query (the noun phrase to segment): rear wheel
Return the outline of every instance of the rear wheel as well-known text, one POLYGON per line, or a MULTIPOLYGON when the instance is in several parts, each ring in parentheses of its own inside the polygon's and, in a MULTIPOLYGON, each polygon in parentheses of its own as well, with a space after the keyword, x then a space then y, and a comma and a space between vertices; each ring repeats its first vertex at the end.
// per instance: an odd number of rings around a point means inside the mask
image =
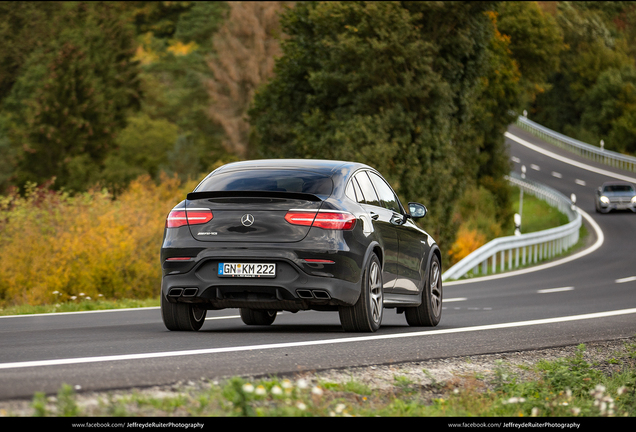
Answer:
POLYGON ((405 314, 407 322, 410 326, 435 326, 440 322, 442 309, 442 291, 441 268, 438 257, 434 255, 431 260, 428 277, 424 284, 422 291, 422 303, 417 307, 410 307, 405 309, 405 314))
POLYGON ((361 287, 361 293, 359 298, 355 305, 351 306, 343 306, 339 307, 339 314, 341 323, 344 330, 350 332, 375 332, 380 328, 383 315, 383 286, 381 266, 378 258, 374 253, 371 257, 363 275, 361 287))
POLYGON ((161 294, 161 310, 163 322, 168 330, 175 331, 198 331, 202 326, 205 320, 207 310, 200 307, 194 304, 182 303, 171 303, 161 294))
POLYGON ((248 325, 271 325, 274 321, 278 312, 274 310, 261 310, 244 308, 240 308, 240 315, 243 322, 248 325))

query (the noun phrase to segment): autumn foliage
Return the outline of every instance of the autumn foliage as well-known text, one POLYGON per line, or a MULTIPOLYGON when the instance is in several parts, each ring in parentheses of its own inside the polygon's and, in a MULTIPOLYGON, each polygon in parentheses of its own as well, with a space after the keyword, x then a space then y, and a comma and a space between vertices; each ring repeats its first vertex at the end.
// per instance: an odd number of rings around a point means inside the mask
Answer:
POLYGON ((38 305, 65 301, 80 296, 94 299, 151 298, 159 294, 161 271, 157 252, 161 245, 165 215, 194 185, 181 183, 175 178, 164 177, 158 185, 147 176, 134 180, 128 189, 115 201, 108 192, 96 189, 74 196, 29 184, 24 198, 14 193, 0 199, 0 261, 4 262, 0 270, 0 307, 23 304, 38 305))
POLYGON ((273 77, 275 59, 281 55, 279 40, 280 32, 279 15, 285 3, 291 6, 292 2, 228 2, 230 9, 229 17, 212 40, 217 55, 209 60, 208 64, 215 77, 207 81, 207 88, 213 103, 209 110, 209 117, 221 125, 226 135, 223 141, 224 148, 230 153, 242 157, 247 156, 250 125, 247 120, 247 111, 258 87, 273 77))
POLYGON ((486 236, 475 229, 471 229, 463 225, 458 231, 456 239, 448 253, 453 264, 459 261, 486 243, 486 236))

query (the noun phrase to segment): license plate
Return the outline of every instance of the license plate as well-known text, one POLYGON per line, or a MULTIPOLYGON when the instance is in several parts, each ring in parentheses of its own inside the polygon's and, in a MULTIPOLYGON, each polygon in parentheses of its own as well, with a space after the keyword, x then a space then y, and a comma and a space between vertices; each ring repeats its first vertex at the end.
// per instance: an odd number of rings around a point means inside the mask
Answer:
POLYGON ((218 268, 218 277, 267 277, 272 278, 276 276, 276 264, 266 263, 219 263, 218 268))

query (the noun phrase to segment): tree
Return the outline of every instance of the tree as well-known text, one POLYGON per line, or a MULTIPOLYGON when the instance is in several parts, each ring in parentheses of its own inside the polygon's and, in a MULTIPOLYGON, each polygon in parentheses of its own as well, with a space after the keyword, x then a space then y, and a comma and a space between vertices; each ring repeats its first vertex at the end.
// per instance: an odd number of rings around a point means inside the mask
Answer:
MULTIPOLYGON (((406 200, 423 202, 431 209, 426 224, 441 243, 450 242, 455 234, 452 218, 454 203, 468 185, 475 184, 481 164, 488 161, 478 157, 480 149, 488 151, 482 134, 496 134, 503 147, 502 132, 510 117, 494 118, 510 104, 505 101, 497 105, 497 113, 485 101, 488 94, 499 97, 490 82, 484 82, 483 77, 497 71, 489 66, 491 43, 496 31, 491 18, 486 12, 495 4, 482 2, 327 2, 323 3, 299 3, 280 19, 287 38, 282 44, 283 54, 276 64, 274 78, 256 94, 250 116, 253 132, 253 142, 260 156, 343 159, 355 160, 370 164, 385 174, 400 196, 406 200), (490 125, 478 131, 474 122, 489 117, 490 125)), ((506 75, 515 73, 511 62, 500 61, 506 75)), ((500 165, 494 174, 498 178, 509 171, 506 164, 503 173, 500 165)), ((504 87, 515 84, 513 78, 504 87)))
POLYGON ((138 69, 132 58, 134 54, 133 33, 118 3, 64 3, 52 26, 51 39, 41 48, 34 50, 24 64, 22 72, 3 104, 3 109, 11 124, 10 140, 19 150, 15 184, 22 185, 29 180, 40 184, 56 176, 55 187, 82 191, 92 183, 110 149, 117 131, 125 126, 128 113, 138 109, 140 96, 137 77, 138 69))
MULTIPOLYGON (((135 116, 129 117, 127 126, 119 132, 115 140, 116 149, 108 154, 104 162, 104 169, 100 176, 108 188, 118 193, 132 181, 138 177, 147 174, 155 180, 159 180, 161 172, 168 166, 168 154, 178 140, 178 126, 164 119, 153 119, 144 113, 135 116)), ((176 155, 177 159, 182 156, 176 155)))
POLYGON ((43 46, 50 37, 50 26, 46 25, 61 9, 61 2, 43 1, 0 1, 0 101, 6 97, 20 74, 23 66, 31 53, 36 49, 43 46))
POLYGON ((212 103, 209 109, 209 117, 222 126, 226 135, 223 144, 227 152, 244 158, 248 153, 249 125, 246 118, 247 111, 257 88, 273 76, 274 60, 281 54, 278 38, 280 28, 278 16, 288 2, 229 2, 230 11, 228 19, 213 40, 216 55, 207 60, 214 77, 207 80, 207 87, 212 103))
POLYGON ((602 9, 589 2, 577 3, 559 2, 556 20, 562 31, 565 44, 570 48, 560 53, 560 68, 549 79, 552 90, 538 96, 532 108, 535 120, 548 127, 575 137, 587 134, 580 129, 580 122, 586 106, 586 94, 596 83, 599 76, 607 70, 621 68, 634 62, 629 56, 627 47, 614 26, 607 18, 615 8, 615 4, 602 9))
MULTIPOLYGON (((224 156, 225 152, 221 145, 222 129, 209 118, 208 111, 212 102, 206 84, 213 76, 207 63, 214 56, 213 37, 227 17, 228 5, 224 2, 205 1, 201 2, 133 2, 131 8, 138 29, 136 58, 141 62, 141 84, 144 94, 142 110, 150 119, 170 122, 178 128, 178 135, 168 153, 176 157, 161 156, 168 160, 161 168, 170 173, 177 173, 183 179, 199 175, 210 168, 216 161, 224 156), (188 159, 187 165, 181 162, 188 159)), ((140 149, 144 147, 145 143, 139 142, 140 149)))
POLYGON ((516 61, 521 75, 521 83, 525 94, 521 103, 524 109, 535 100, 537 94, 541 94, 550 89, 548 78, 559 69, 560 54, 565 48, 561 29, 553 16, 542 11, 536 2, 511 1, 513 2, 501 2, 497 8, 498 13, 497 26, 500 32, 510 39, 509 47, 512 58, 516 61))
POLYGON ((1 162, 0 191, 12 185, 23 187, 26 181, 42 183, 56 176, 55 187, 77 191, 86 189, 96 182, 104 182, 119 190, 127 185, 133 173, 147 168, 156 179, 154 163, 131 166, 131 159, 122 155, 145 151, 151 152, 147 159, 161 158, 160 170, 179 173, 182 178, 197 176, 214 165, 225 152, 220 144, 222 129, 210 120, 207 113, 210 100, 204 83, 212 76, 206 62, 213 51, 212 37, 223 21, 228 4, 222 2, 0 2, 0 87, 0 145, 5 159, 1 162), (168 148, 163 140, 154 148, 147 149, 147 141, 126 126, 138 127, 140 119, 147 133, 156 135, 168 130, 177 132, 168 148), (127 127, 124 138, 117 137, 127 127))

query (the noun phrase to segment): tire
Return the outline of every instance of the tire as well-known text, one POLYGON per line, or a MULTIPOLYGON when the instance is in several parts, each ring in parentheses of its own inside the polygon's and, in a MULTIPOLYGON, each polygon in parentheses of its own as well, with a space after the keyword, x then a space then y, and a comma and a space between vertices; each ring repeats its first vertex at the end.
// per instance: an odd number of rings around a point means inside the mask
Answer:
POLYGON ((182 303, 171 303, 161 294, 161 313, 164 324, 168 330, 175 331, 197 331, 202 327, 208 310, 201 308, 194 304, 182 303))
POLYGON ((341 324, 344 330, 348 332, 375 332, 380 328, 384 311, 383 302, 383 290, 382 271, 379 259, 374 253, 369 260, 364 272, 361 284, 361 293, 358 300, 354 306, 343 306, 339 307, 339 313, 341 324))
POLYGON ((240 315, 243 322, 247 325, 271 325, 274 321, 277 315, 277 311, 273 310, 261 310, 244 308, 240 308, 240 315))
POLYGON ((410 307, 405 309, 405 314, 407 322, 410 326, 436 326, 441 320, 443 293, 441 275, 441 266, 438 258, 435 254, 431 260, 429 271, 422 290, 422 301, 420 305, 416 307, 410 307))

